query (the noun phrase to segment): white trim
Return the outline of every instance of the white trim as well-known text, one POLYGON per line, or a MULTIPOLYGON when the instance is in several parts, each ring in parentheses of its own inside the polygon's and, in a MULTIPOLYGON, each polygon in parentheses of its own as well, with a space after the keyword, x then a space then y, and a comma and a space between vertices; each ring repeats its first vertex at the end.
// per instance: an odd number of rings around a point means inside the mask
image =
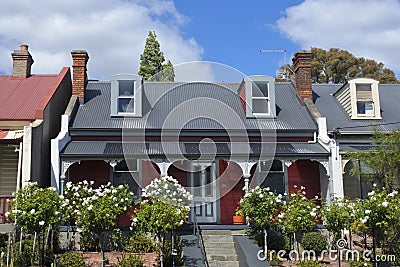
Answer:
MULTIPOLYGON (((373 80, 375 79, 363 78, 359 78, 351 80, 347 83, 349 83, 351 99, 351 119, 381 119, 380 109, 379 90, 379 81, 373 80), (357 92, 356 88, 358 84, 367 84, 371 85, 372 100, 373 106, 373 114, 358 114, 357 107, 357 92)), ((367 101, 363 101, 361 102, 365 102, 367 101)))

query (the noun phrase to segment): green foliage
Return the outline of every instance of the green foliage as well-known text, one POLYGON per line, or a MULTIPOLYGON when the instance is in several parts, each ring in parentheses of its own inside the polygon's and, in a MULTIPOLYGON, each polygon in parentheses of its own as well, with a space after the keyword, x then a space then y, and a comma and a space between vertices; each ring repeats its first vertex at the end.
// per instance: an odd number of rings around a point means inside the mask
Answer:
POLYGON ((318 232, 309 232, 304 234, 301 240, 301 243, 304 250, 315 251, 316 255, 320 255, 322 251, 327 249, 327 238, 322 234, 318 232))
POLYGON ((355 260, 353 261, 349 261, 349 267, 371 267, 373 266, 371 262, 369 261, 359 260, 355 260))
POLYGON ((22 241, 14 243, 12 247, 13 256, 14 264, 15 267, 22 267, 31 266, 32 262, 33 259, 34 261, 35 255, 34 253, 33 255, 33 240, 22 240, 22 241), (21 252, 20 249, 20 245, 21 247, 21 252))
MULTIPOLYGON (((175 266, 184 266, 183 249, 182 250, 181 240, 179 236, 177 236, 174 240, 174 247, 177 251, 177 254, 178 255, 174 256, 174 260, 175 266)), ((172 244, 171 240, 165 240, 163 245, 164 251, 164 266, 172 266, 172 253, 171 255, 172 249, 171 244, 172 244)))
POLYGON ((353 223, 356 215, 355 212, 358 208, 356 206, 357 202, 349 200, 345 198, 333 198, 329 206, 326 202, 323 208, 322 213, 323 219, 328 231, 332 232, 335 236, 339 236, 342 230, 346 229, 350 229, 350 227, 353 223))
POLYGON ((309 260, 307 261, 301 261, 297 263, 297 266, 300 267, 322 267, 326 266, 322 263, 316 260, 309 260))
POLYGON ((98 236, 94 236, 92 233, 88 232, 81 232, 80 234, 79 243, 80 249, 83 251, 88 251, 92 252, 96 251, 100 251, 100 241, 98 236))
MULTIPOLYGON (((384 133, 375 130, 372 141, 374 146, 369 151, 349 152, 346 154, 354 161, 361 161, 373 169, 374 173, 373 181, 380 187, 384 187, 389 194, 394 188, 394 183, 400 179, 400 130, 384 133)), ((358 168, 352 171, 354 172, 358 172, 358 168)))
POLYGON ((139 253, 147 253, 154 252, 155 250, 154 241, 146 235, 144 234, 139 233, 135 233, 130 239, 129 243, 127 244, 125 248, 127 251, 139 253))
POLYGON ((143 53, 140 56, 140 69, 138 74, 142 76, 144 80, 159 81, 174 81, 175 76, 173 67, 172 63, 168 60, 168 62, 164 64, 162 63, 165 61, 164 54, 160 49, 160 44, 157 39, 156 33, 153 31, 149 31, 146 41, 143 53))
POLYGON ((332 48, 328 50, 313 47, 311 48, 312 56, 311 69, 312 67, 312 79, 314 83, 327 83, 331 82, 336 83, 344 83, 351 79, 360 77, 371 78, 379 81, 382 83, 399 83, 393 71, 384 67, 384 63, 379 63, 374 60, 362 58, 357 58, 347 51, 336 48, 332 48))
POLYGON ((49 227, 55 228, 59 224, 63 213, 61 211, 62 200, 59 194, 55 192, 55 188, 39 188, 36 183, 29 183, 17 191, 14 199, 10 201, 12 208, 11 212, 7 214, 9 220, 18 226, 22 227, 25 233, 38 233, 42 232, 49 227))
POLYGON ((295 193, 291 193, 289 196, 289 203, 283 206, 282 210, 278 216, 279 220, 283 225, 287 233, 291 233, 306 232, 315 227, 317 222, 319 210, 320 207, 315 204, 315 202, 318 197, 314 199, 307 199, 305 189, 302 185, 299 190, 295 193))
POLYGON ((130 255, 128 256, 123 256, 121 260, 118 264, 118 267, 140 267, 144 266, 144 262, 139 255, 130 255))
POLYGON ((186 221, 189 210, 188 202, 193 198, 174 178, 166 176, 159 179, 154 179, 143 191, 143 197, 147 197, 149 199, 142 202, 139 209, 137 209, 132 217, 132 225, 137 230, 143 233, 150 233, 159 237, 164 234, 181 225, 186 221))
POLYGON ((241 212, 247 216, 251 224, 255 224, 258 228, 267 228, 271 224, 275 222, 278 209, 282 204, 282 195, 269 191, 269 188, 255 187, 257 188, 253 189, 240 200, 240 207, 241 212))
MULTIPOLYGON (((267 231, 267 239, 268 249, 277 251, 282 250, 290 250, 289 245, 289 240, 286 235, 282 233, 281 229, 276 226, 271 225, 267 231)), ((254 225, 250 225, 249 229, 245 230, 247 235, 249 235, 252 239, 256 241, 258 246, 261 248, 264 244, 264 229, 257 226, 253 224, 254 225)))
POLYGON ((132 195, 127 185, 122 185, 115 187, 108 183, 107 185, 103 185, 96 189, 91 186, 94 184, 84 181, 74 185, 70 182, 66 184, 65 196, 68 209, 69 214, 76 220, 82 231, 94 234, 100 236, 105 231, 111 231, 115 225, 118 217, 120 215, 128 209, 133 202, 132 195))
POLYGON ((61 267, 84 267, 85 265, 84 259, 82 254, 78 252, 70 251, 62 254, 57 260, 57 262, 60 266, 61 267))

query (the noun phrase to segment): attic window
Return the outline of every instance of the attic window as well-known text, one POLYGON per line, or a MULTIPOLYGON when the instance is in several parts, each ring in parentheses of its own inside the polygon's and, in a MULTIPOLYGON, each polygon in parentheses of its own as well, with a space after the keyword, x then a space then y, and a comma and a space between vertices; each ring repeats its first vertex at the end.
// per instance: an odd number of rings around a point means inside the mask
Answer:
POLYGON ((142 116, 141 97, 142 96, 141 89, 141 77, 136 75, 130 74, 120 74, 114 75, 111 79, 111 101, 110 105, 111 112, 111 116, 142 116))
POLYGON ((357 109, 357 114, 363 116, 363 115, 368 116, 374 116, 374 105, 373 101, 371 84, 356 84, 356 89, 357 109))
POLYGON ((270 112, 270 106, 269 89, 268 82, 264 81, 256 81, 252 83, 252 106, 253 114, 269 114, 270 112))
POLYGON ((129 80, 126 80, 122 81, 118 81, 119 88, 118 105, 118 113, 134 113, 134 92, 135 90, 134 81, 129 80))
POLYGON ((245 77, 243 81, 245 86, 241 86, 238 93, 243 95, 244 91, 244 98, 246 102, 246 107, 245 111, 248 118, 275 118, 276 114, 275 105, 275 80, 273 77, 258 75, 245 77))

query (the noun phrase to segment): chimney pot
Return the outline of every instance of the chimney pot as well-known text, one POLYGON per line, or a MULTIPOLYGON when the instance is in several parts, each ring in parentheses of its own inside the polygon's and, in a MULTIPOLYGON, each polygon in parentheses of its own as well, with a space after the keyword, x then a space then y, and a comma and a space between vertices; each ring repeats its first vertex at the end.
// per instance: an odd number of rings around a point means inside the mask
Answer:
POLYGON ((20 46, 20 50, 27 51, 28 51, 28 45, 27 44, 23 44, 21 45, 20 46))
POLYGON ((295 75, 295 84, 297 93, 299 97, 303 100, 306 98, 312 99, 312 86, 311 71, 311 67, 312 53, 309 51, 300 51, 295 53, 293 60, 294 69, 295 75))
POLYGON ((84 50, 75 50, 71 52, 71 53, 73 61, 72 65, 73 69, 73 73, 72 94, 74 95, 78 95, 79 100, 82 102, 86 101, 85 100, 85 93, 87 82, 87 63, 89 59, 89 57, 88 53, 84 50))

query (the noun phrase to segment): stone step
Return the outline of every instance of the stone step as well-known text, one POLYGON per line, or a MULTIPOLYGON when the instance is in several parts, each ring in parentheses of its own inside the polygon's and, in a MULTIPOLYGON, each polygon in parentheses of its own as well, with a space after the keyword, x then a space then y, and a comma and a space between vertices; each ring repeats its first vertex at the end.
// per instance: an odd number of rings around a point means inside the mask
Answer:
POLYGON ((232 231, 230 230, 202 230, 201 232, 203 236, 206 235, 231 235, 232 231))
POLYGON ((212 261, 237 261, 238 259, 237 255, 233 255, 217 254, 219 255, 216 254, 212 255, 207 255, 207 258, 209 262, 212 261))
POLYGON ((206 242, 205 241, 204 246, 207 248, 234 248, 234 242, 206 242))
POLYGON ((210 261, 209 263, 209 267, 239 267, 239 261, 210 261))
POLYGON ((233 242, 233 237, 230 235, 203 235, 203 239, 204 243, 209 242, 233 242))
POLYGON ((226 248, 209 248, 205 247, 206 254, 209 255, 221 254, 222 255, 236 255, 236 251, 234 247, 226 248))

